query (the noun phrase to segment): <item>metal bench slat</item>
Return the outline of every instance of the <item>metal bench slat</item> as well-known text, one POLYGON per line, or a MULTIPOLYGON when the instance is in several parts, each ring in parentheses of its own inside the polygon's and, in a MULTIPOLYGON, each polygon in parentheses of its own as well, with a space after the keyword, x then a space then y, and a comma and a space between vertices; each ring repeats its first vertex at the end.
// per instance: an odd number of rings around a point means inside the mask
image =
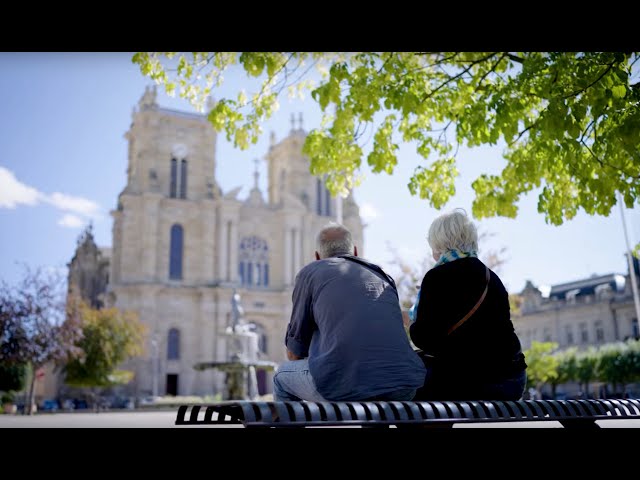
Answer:
POLYGON ((640 419, 640 402, 636 399, 581 399, 573 400, 467 401, 431 401, 409 402, 405 401, 333 402, 274 402, 230 401, 206 405, 182 405, 178 407, 175 424, 182 425, 242 424, 246 427, 304 427, 310 425, 344 425, 377 426, 423 424, 450 425, 463 422, 475 423, 521 421, 558 421, 565 427, 598 427, 595 420, 618 419, 640 419), (213 413, 218 414, 214 420, 213 413), (204 410, 204 415, 199 414, 204 410))

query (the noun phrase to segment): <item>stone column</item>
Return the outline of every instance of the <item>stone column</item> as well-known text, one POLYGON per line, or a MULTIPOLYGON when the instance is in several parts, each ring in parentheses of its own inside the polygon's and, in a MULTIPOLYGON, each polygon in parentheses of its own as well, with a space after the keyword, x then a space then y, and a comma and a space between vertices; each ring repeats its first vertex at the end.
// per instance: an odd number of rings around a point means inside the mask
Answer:
POLYGON ((292 281, 291 275, 292 263, 291 265, 292 257, 292 252, 291 231, 288 227, 285 230, 285 242, 283 255, 284 259, 284 285, 287 286, 291 285, 292 281))
POLYGON ((231 220, 230 230, 230 234, 229 236, 231 240, 228 246, 230 253, 230 267, 229 278, 231 282, 235 283, 238 279, 238 229, 237 222, 231 220))
MULTIPOLYGON (((160 195, 152 194, 148 194, 144 196, 142 211, 143 212, 142 247, 142 276, 145 281, 157 280, 158 270, 158 256, 157 252, 158 236, 165 232, 158 232, 160 221, 158 212, 160 200, 160 195)), ((169 231, 165 233, 169 236, 169 231)))
POLYGON ((215 236, 216 232, 215 227, 216 216, 212 201, 204 201, 200 213, 202 233, 202 249, 201 282, 208 283, 216 279, 215 259, 216 259, 215 250, 217 243, 215 236))
POLYGON ((300 233, 298 229, 294 228, 292 231, 293 253, 293 266, 292 277, 294 280, 296 275, 300 268, 300 258, 301 252, 300 243, 301 237, 300 233))
POLYGON ((220 216, 218 226, 218 273, 218 279, 224 282, 227 278, 227 260, 226 256, 227 248, 227 224, 226 219, 220 216))

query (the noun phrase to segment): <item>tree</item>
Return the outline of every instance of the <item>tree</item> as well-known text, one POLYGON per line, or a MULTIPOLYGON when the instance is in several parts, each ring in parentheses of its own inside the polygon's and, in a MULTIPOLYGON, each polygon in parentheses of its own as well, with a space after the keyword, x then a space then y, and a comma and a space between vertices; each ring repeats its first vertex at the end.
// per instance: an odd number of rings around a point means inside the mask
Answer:
POLYGON ((8 392, 21 390, 25 387, 27 372, 27 368, 25 364, 4 364, 0 364, 0 391, 8 392))
POLYGON ((84 353, 70 361, 64 366, 65 378, 65 383, 79 387, 93 387, 94 402, 97 388, 129 383, 133 377, 133 372, 124 370, 118 370, 117 367, 129 358, 142 354, 145 329, 135 312, 127 311, 122 312, 116 308, 100 309, 93 309, 84 302, 73 299, 80 313, 83 336, 75 345, 84 353))
POLYGON ((598 359, 596 371, 596 378, 603 382, 612 384, 614 393, 617 391, 616 385, 624 384, 628 373, 625 368, 624 359, 628 349, 627 345, 621 342, 603 344, 598 351, 598 359))
POLYGON ((624 385, 624 395, 627 395, 627 384, 640 381, 640 340, 629 340, 625 342, 622 357, 620 362, 620 366, 622 371, 622 381, 624 385))
POLYGON ((303 150, 311 160, 311 174, 326 175, 330 193, 343 195, 360 180, 358 176, 369 137, 374 139, 365 158, 374 173, 393 173, 396 162, 399 141, 415 143, 417 153, 430 162, 416 168, 408 184, 409 190, 439 210, 455 192, 456 158, 459 147, 504 143, 505 166, 499 175, 481 174, 472 184, 476 196, 471 209, 475 218, 498 216, 516 218, 519 197, 539 187, 538 208, 548 222, 558 225, 574 217, 580 208, 589 214, 608 215, 616 202, 616 192, 620 192, 628 209, 639 201, 640 183, 640 84, 637 80, 639 52, 362 52, 358 53, 262 52, 203 52, 191 54, 137 52, 132 59, 144 74, 163 86, 170 95, 177 92, 202 111, 206 99, 223 81, 223 72, 237 64, 261 85, 249 95, 242 89, 228 97, 220 98, 208 114, 209 121, 239 148, 246 149, 259 138, 262 123, 277 110, 279 98, 285 90, 294 95, 309 91, 324 113, 322 125, 308 134, 303 150), (312 73, 313 66, 318 66, 319 74, 312 73))
POLYGON ((31 373, 28 394, 25 404, 24 414, 31 414, 34 403, 36 371, 50 362, 60 362, 77 355, 78 351, 74 344, 82 334, 77 316, 65 308, 64 300, 66 284, 59 273, 44 270, 40 268, 33 270, 26 267, 24 276, 16 286, 9 286, 3 281, 0 285, 0 364, 6 367, 26 365, 31 373))
POLYGON ((551 353, 558 348, 558 344, 554 342, 541 342, 533 341, 530 348, 524 351, 527 365, 527 377, 530 384, 534 385, 536 390, 540 391, 543 385, 547 383, 553 383, 558 376, 558 371, 559 359, 551 353))
POLYGON ((586 398, 589 398, 589 383, 596 378, 596 374, 599 360, 599 355, 597 350, 590 346, 587 350, 580 352, 576 355, 576 362, 577 366, 576 377, 580 384, 580 386, 584 388, 583 392, 586 398))
POLYGON ((552 394, 553 398, 556 398, 556 390, 558 385, 574 381, 577 377, 577 359, 576 361, 577 350, 576 346, 554 354, 558 360, 557 369, 557 377, 551 378, 550 382, 552 387, 552 394))

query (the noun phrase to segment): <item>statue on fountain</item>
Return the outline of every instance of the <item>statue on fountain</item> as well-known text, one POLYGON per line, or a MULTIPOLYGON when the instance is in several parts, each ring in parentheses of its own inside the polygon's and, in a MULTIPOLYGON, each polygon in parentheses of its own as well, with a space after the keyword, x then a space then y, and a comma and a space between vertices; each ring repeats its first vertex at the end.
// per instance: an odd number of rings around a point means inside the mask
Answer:
POLYGON ((231 301, 232 305, 232 315, 231 330, 236 333, 240 331, 245 331, 247 325, 244 319, 244 310, 240 303, 241 298, 239 292, 238 294, 235 288, 234 288, 231 301))
POLYGON ((258 396, 258 388, 256 372, 257 369, 273 371, 277 365, 273 362, 259 359, 258 334, 254 329, 254 325, 246 321, 240 295, 234 288, 231 298, 231 316, 228 326, 220 334, 225 340, 225 358, 220 361, 198 363, 194 367, 198 370, 213 368, 226 373, 225 383, 227 392, 227 400, 250 400, 258 396))

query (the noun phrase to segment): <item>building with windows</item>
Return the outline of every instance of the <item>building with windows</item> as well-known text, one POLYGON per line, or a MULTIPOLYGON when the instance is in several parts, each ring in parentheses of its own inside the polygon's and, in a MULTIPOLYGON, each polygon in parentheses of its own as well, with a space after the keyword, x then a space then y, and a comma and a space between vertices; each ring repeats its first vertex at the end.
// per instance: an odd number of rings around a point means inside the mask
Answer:
MULTIPOLYGON (((322 181, 309 173, 309 161, 300 152, 306 135, 299 119, 297 128, 293 119, 290 134, 278 143, 272 135, 270 148, 265 157, 268 168, 268 196, 264 197, 258 186, 258 171, 254 172, 253 187, 246 199, 237 199, 240 187, 224 193, 216 181, 216 134, 204 115, 181 112, 157 106, 155 89, 147 89, 134 112, 131 127, 125 136, 129 142, 127 184, 118 197, 113 216, 113 240, 110 252, 83 244, 93 242, 93 238, 85 238, 78 248, 92 253, 88 261, 104 270, 104 263, 108 262, 108 281, 99 296, 104 305, 136 311, 148 328, 147 354, 127 366, 137 372, 130 388, 137 397, 154 394, 203 395, 223 392, 223 374, 213 370, 195 371, 195 363, 227 360, 228 354, 221 334, 231 322, 233 289, 240 294, 245 318, 260 336, 259 345, 263 359, 279 362, 286 358, 284 345, 285 331, 290 317, 292 288, 297 271, 314 259, 316 233, 333 218, 337 208, 322 181)), ((360 251, 363 247, 363 226, 355 200, 350 196, 343 200, 343 224, 349 228, 360 251)), ((77 255, 70 265, 70 282, 82 272, 91 270, 77 255)), ((260 393, 271 392, 271 379, 265 373, 258 378, 260 393)))
MULTIPOLYGON (((533 341, 546 342, 557 342, 561 349, 572 347, 584 348, 632 338, 639 339, 640 335, 631 285, 631 277, 629 271, 627 275, 619 274, 595 275, 589 278, 552 286, 547 295, 543 296, 542 292, 529 281, 521 293, 522 298, 521 315, 514 316, 513 323, 524 349, 529 348, 533 341)), ((637 259, 633 259, 636 279, 640 279, 640 270, 637 259)))

